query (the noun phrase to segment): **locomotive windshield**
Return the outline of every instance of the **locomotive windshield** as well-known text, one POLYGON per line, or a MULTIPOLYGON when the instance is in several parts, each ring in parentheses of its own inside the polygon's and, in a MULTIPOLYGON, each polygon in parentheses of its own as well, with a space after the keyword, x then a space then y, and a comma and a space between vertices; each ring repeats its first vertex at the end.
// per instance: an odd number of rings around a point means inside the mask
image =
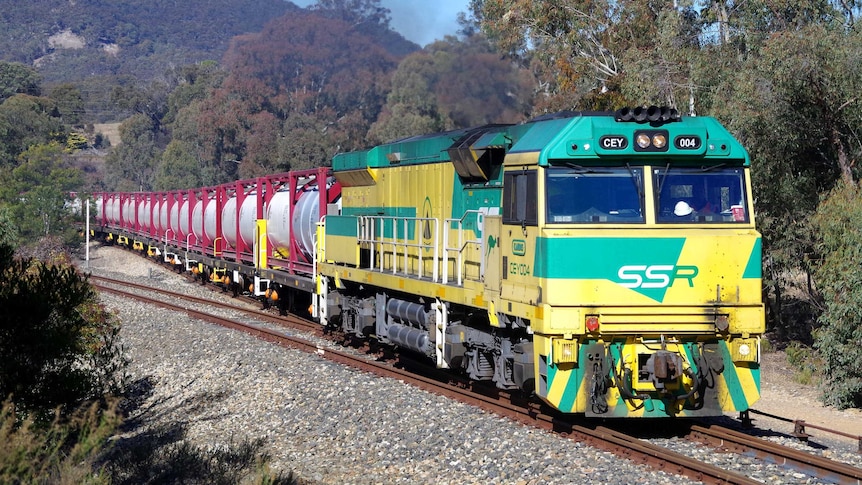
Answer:
POLYGON ((749 221, 749 210, 746 203, 744 168, 716 166, 695 169, 666 167, 653 169, 654 185, 656 193, 656 218, 658 223, 678 223, 695 222, 718 223, 743 223, 749 221))
POLYGON ((547 196, 547 223, 645 223, 643 205, 643 169, 639 167, 614 167, 588 168, 573 166, 561 168, 548 168, 546 184, 547 196))

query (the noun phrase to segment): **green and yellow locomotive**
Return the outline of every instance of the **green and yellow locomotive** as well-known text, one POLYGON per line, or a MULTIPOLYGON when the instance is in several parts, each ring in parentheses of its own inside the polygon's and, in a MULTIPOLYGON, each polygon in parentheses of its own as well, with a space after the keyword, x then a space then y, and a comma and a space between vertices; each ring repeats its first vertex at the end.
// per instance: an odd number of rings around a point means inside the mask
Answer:
POLYGON ((603 417, 705 416, 747 410, 759 397, 760 337, 765 327, 761 295, 761 238, 755 227, 749 171, 750 161, 745 149, 712 117, 681 117, 673 110, 651 107, 607 113, 560 113, 517 125, 495 125, 411 138, 334 157, 332 171, 342 190, 340 211, 330 210, 317 232, 314 314, 326 324, 360 336, 368 336, 427 355, 442 368, 458 369, 475 379, 493 381, 499 388, 530 390, 559 411, 603 417))

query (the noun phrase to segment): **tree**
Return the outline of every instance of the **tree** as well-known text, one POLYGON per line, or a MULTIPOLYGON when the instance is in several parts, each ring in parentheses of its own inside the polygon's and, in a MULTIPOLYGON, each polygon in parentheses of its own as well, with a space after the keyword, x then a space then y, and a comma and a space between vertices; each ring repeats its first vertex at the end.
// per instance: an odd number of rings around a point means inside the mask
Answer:
MULTIPOLYGON (((649 99, 638 99, 637 103, 648 102, 672 106, 687 86, 687 79, 678 77, 686 72, 676 65, 681 61, 674 51, 668 50, 668 43, 677 51, 696 43, 691 37, 693 15, 690 3, 682 2, 667 3, 630 0, 613 2, 605 0, 474 0, 471 5, 474 16, 481 21, 483 33, 504 52, 522 59, 525 64, 533 67, 539 80, 539 110, 556 110, 576 107, 591 109, 590 103, 611 104, 594 93, 605 94, 623 84, 625 76, 637 76, 643 72, 641 62, 659 64, 653 71, 662 75, 657 79, 647 75, 649 99)), ((643 79, 631 83, 642 83, 643 79)))
POLYGON ((13 246, 17 244, 18 236, 12 212, 8 206, 0 205, 0 245, 4 245, 13 246))
POLYGON ((822 387, 825 403, 841 408, 862 407, 862 267, 858 264, 862 257, 862 234, 856 228, 862 227, 862 205, 859 201, 861 194, 858 185, 841 182, 829 195, 819 207, 813 221, 818 233, 818 249, 822 256, 816 267, 815 276, 826 307, 818 320, 822 326, 817 331, 815 345, 824 364, 822 370, 825 380, 822 387))
POLYGON ((120 132, 122 143, 115 147, 108 157, 105 164, 106 178, 110 188, 123 191, 151 190, 155 171, 162 152, 157 137, 158 131, 152 119, 148 116, 141 114, 137 114, 126 120, 120 127, 120 132))
POLYGON ((4 174, 0 179, 4 183, 0 193, 10 209, 14 223, 21 238, 32 241, 50 234, 60 235, 68 241, 76 238, 75 233, 73 215, 66 207, 69 192, 78 191, 84 185, 81 172, 68 165, 64 157, 63 149, 56 141, 48 144, 33 145, 19 156, 19 165, 4 174))
POLYGON ((0 396, 12 395, 15 402, 23 408, 38 411, 49 417, 56 406, 65 406, 70 409, 84 400, 120 389, 126 362, 121 354, 117 337, 119 328, 116 319, 98 303, 96 294, 84 277, 68 264, 51 264, 32 260, 14 259, 12 246, 0 246, 0 305, 3 309, 0 319, 0 358, 4 362, 0 369, 0 396))
POLYGON ((384 110, 369 134, 378 141, 388 141, 412 135, 493 123, 507 123, 523 121, 530 110, 531 90, 534 82, 529 72, 495 53, 482 35, 475 35, 462 40, 452 37, 434 43, 404 59, 393 76, 391 89, 384 110))
POLYGON ((62 84, 51 89, 48 97, 55 102, 60 117, 63 123, 67 125, 77 125, 80 123, 85 110, 83 98, 79 89, 71 84, 62 84))
POLYGON ((401 35, 390 28, 390 10, 382 6, 380 0, 318 0, 316 4, 311 5, 308 9, 318 16, 337 20, 349 25, 351 29, 370 37, 374 43, 383 47, 391 55, 401 57, 417 50, 419 46, 407 40, 401 35))
POLYGON ((187 189, 191 187, 198 187, 212 184, 206 183, 201 179, 202 167, 194 147, 183 141, 176 139, 169 143, 158 166, 154 183, 154 190, 161 190, 187 189))
POLYGON ((195 64, 175 69, 174 75, 176 79, 176 85, 170 92, 167 99, 167 112, 162 121, 169 125, 175 121, 180 111, 194 102, 203 100, 209 95, 211 90, 220 85, 226 74, 216 61, 204 61, 195 64))
POLYGON ((714 82, 713 97, 705 105, 728 126, 747 147, 752 157, 752 175, 757 205, 758 219, 764 242, 764 279, 769 289, 770 325, 780 336, 810 341, 810 331, 820 310, 815 281, 811 276, 816 231, 809 222, 821 199, 840 180, 851 183, 858 178, 858 169, 852 162, 862 156, 862 146, 857 127, 862 123, 858 94, 862 81, 859 55, 862 39, 857 32, 846 33, 839 25, 808 25, 799 29, 774 35, 751 56, 732 70, 704 66, 702 72, 714 71, 703 78, 714 82), (788 294, 803 296, 793 306, 788 294))
MULTIPOLYGON (((262 32, 236 37, 223 61, 229 76, 206 99, 189 105, 185 114, 179 113, 173 132, 192 147, 198 147, 201 160, 215 167, 217 172, 227 177, 252 176, 302 165, 323 166, 336 152, 366 147, 368 128, 377 117, 383 105, 391 71, 396 67, 396 59, 354 25, 324 16, 306 13, 286 16, 269 23, 262 32)), ((220 178, 217 183, 228 181, 220 178)))
POLYGON ((21 94, 17 94, 5 100, 0 106, 0 155, 6 153, 6 159, 0 159, 0 166, 13 166, 18 155, 32 145, 54 142, 65 143, 67 135, 67 130, 58 116, 56 105, 51 99, 21 94))
POLYGON ((12 62, 0 61, 0 103, 16 94, 24 94, 32 96, 41 96, 41 78, 36 70, 20 63, 12 62))

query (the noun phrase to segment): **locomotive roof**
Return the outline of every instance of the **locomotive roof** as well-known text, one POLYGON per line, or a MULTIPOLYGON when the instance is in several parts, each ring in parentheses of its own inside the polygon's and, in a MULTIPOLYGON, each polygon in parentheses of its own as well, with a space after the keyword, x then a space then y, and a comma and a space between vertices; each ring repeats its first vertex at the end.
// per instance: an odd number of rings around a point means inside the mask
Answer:
POLYGON ((338 154, 333 159, 333 171, 341 171, 404 165, 450 162, 450 149, 458 148, 475 150, 502 149, 505 153, 526 155, 528 160, 541 165, 551 164, 555 160, 577 159, 582 161, 637 157, 654 158, 658 157, 696 160, 711 159, 736 160, 748 166, 749 156, 740 143, 716 120, 710 117, 677 117, 669 121, 659 122, 621 120, 618 112, 577 112, 568 111, 540 116, 519 125, 494 124, 439 133, 414 136, 387 143, 365 150, 338 154), (660 133, 665 134, 669 146, 661 151, 638 150, 633 142, 639 133, 660 133), (600 142, 609 138, 626 139, 625 147, 606 147, 600 142), (682 138, 697 140, 694 146, 683 146, 675 141, 682 138))

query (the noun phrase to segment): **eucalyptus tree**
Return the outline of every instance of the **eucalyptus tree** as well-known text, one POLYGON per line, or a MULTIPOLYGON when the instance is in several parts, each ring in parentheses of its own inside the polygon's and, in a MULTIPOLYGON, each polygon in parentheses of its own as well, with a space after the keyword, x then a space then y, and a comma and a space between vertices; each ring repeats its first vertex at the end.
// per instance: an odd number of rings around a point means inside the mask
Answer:
POLYGON ((122 142, 111 151, 106 160, 105 167, 105 179, 109 188, 124 191, 152 190, 156 170, 162 151, 158 137, 159 133, 150 117, 143 114, 135 114, 120 125, 120 134, 122 142))
POLYGON ((536 110, 541 111, 570 108, 615 108, 627 103, 631 97, 638 97, 637 102, 662 104, 676 107, 688 104, 691 89, 687 64, 689 53, 697 48, 700 42, 693 5, 685 0, 671 3, 646 0, 472 0, 471 9, 488 38, 504 52, 521 59, 525 66, 530 66, 538 77, 536 110))
POLYGON ((451 36, 431 44, 405 58, 393 75, 391 87, 384 109, 368 136, 377 141, 387 141, 413 135, 462 128, 490 123, 510 123, 522 121, 531 111, 533 79, 530 72, 496 53, 483 36, 476 34, 461 39, 451 36))

